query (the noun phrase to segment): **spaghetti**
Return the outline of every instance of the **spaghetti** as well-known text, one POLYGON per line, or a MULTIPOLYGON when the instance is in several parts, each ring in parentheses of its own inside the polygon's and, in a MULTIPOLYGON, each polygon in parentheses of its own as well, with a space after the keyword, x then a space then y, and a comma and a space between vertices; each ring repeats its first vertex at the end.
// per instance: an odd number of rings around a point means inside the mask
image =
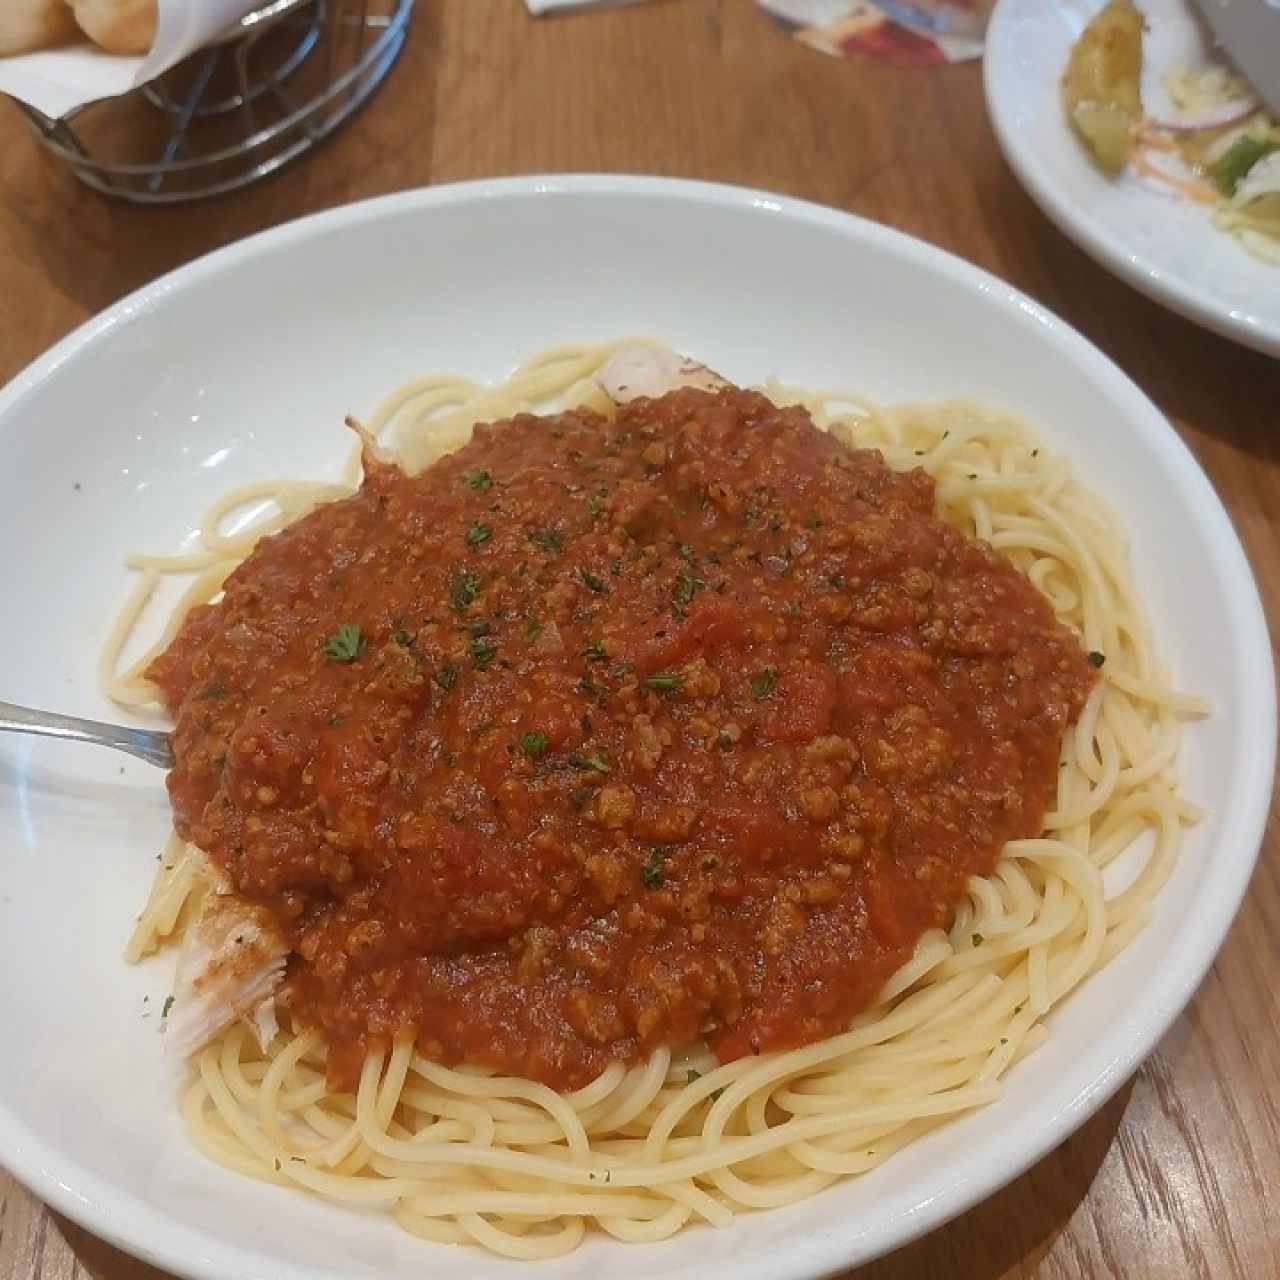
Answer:
MULTIPOLYGON (((850 446, 876 447, 896 470, 922 466, 934 479, 940 517, 987 542, 1022 569, 1088 649, 1107 655, 1100 679, 1063 743, 1056 794, 1040 838, 1012 841, 990 877, 972 877, 947 930, 932 930, 848 1031, 801 1048, 719 1063, 703 1048, 679 1055, 664 1047, 637 1066, 611 1065, 582 1089, 561 1093, 535 1081, 431 1062, 407 1038, 367 1054, 354 1091, 334 1091, 326 1081, 326 1046, 319 1032, 287 1025, 261 1050, 249 1025, 238 1022, 201 1051, 181 1103, 188 1134, 204 1155, 233 1170, 353 1206, 384 1208, 405 1230, 431 1241, 473 1243, 508 1257, 538 1260, 573 1250, 591 1226, 630 1243, 661 1240, 694 1221, 727 1226, 736 1212, 788 1204, 871 1168, 948 1118, 995 1100, 1004 1073, 1046 1039, 1045 1014, 1138 934, 1173 863, 1181 829, 1197 815, 1178 790, 1179 719, 1204 711, 1199 701, 1171 689, 1128 573, 1126 543, 1114 517, 1018 419, 967 401, 887 409, 849 392, 813 393, 770 382, 764 391, 776 404, 802 404, 817 424, 850 446)), ((269 484, 231 493, 206 516, 195 553, 131 558, 140 576, 103 653, 103 680, 114 699, 133 707, 157 701, 142 673, 174 636, 186 610, 211 598, 258 541, 322 502, 351 492, 359 463, 353 458, 344 486, 269 484), (193 578, 158 643, 117 674, 160 581, 182 574, 193 578)), ((477 422, 574 405, 610 408, 591 378, 618 345, 556 348, 528 361, 496 387, 445 377, 422 378, 392 395, 369 424, 416 471, 465 443, 477 422)), ((180 937, 203 889, 202 856, 173 837, 127 951, 133 961, 180 937)))

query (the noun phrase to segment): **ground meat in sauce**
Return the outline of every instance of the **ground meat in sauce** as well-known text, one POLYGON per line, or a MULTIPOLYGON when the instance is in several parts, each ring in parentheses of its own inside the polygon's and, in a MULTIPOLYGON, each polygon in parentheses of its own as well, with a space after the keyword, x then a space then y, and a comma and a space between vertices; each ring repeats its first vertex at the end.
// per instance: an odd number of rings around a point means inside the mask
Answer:
POLYGON ((412 1026, 426 1054, 575 1088, 612 1063, 705 1038, 722 1059, 798 1045, 840 1030, 955 904, 969 875, 989 872, 1005 840, 1037 834, 1053 782, 1062 732, 1079 712, 1094 675, 1083 651, 1028 580, 991 550, 934 517, 932 480, 922 471, 892 472, 875 451, 850 451, 815 429, 802 409, 778 409, 757 393, 684 391, 621 408, 614 422, 580 411, 479 426, 471 443, 415 478, 373 461, 358 494, 315 511, 261 545, 229 579, 221 603, 196 609, 150 672, 178 719, 170 791, 179 832, 206 850, 242 894, 268 907, 294 949, 286 991, 297 1019, 331 1039, 333 1076, 348 1079, 368 1044, 412 1026))

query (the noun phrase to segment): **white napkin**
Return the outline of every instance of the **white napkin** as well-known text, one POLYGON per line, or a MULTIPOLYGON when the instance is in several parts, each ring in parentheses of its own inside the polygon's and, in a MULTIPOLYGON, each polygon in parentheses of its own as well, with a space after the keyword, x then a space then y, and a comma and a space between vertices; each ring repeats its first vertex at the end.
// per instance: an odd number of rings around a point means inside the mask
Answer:
POLYGON ((59 117, 76 107, 95 100, 123 94, 151 80, 227 31, 234 23, 261 4, 263 0, 158 0, 157 36, 150 54, 144 57, 109 55, 88 42, 0 59, 0 92, 10 94, 52 117, 59 117))
POLYGON ((621 5, 641 2, 641 0, 525 0, 528 9, 534 16, 565 9, 616 7, 621 5))

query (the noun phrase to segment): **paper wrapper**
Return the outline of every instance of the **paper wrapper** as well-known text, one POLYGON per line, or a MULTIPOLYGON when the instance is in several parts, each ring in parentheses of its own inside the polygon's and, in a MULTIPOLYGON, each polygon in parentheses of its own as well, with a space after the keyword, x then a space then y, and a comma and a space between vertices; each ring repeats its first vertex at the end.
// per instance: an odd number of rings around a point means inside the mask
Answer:
POLYGON ((173 67, 193 52, 219 38, 250 11, 262 7, 263 0, 158 0, 157 36, 150 54, 142 58, 106 54, 88 42, 0 59, 0 90, 55 118, 89 102, 129 92, 173 67))
MULTIPOLYGON (((925 26, 929 13, 906 0, 880 0, 879 4, 866 0, 757 0, 761 7, 793 29, 795 39, 826 54, 839 57, 865 56, 903 67, 921 68, 966 61, 982 56, 983 43, 976 35, 948 33, 925 26)), ((991 0, 949 0, 953 16, 970 17, 973 30, 982 27, 991 0)))

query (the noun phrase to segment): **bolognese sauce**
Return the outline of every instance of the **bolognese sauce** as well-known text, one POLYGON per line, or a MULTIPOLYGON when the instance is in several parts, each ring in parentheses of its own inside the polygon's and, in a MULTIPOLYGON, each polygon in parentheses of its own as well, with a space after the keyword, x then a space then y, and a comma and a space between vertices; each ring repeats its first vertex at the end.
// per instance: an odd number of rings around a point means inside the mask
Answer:
POLYGON ((1079 713, 1096 674, 1080 645, 1028 579, 991 549, 936 517, 932 479, 830 439, 798 408, 779 409, 758 393, 729 389, 634 401, 610 419, 582 410, 478 426, 470 443, 414 477, 367 454, 363 486, 264 540, 230 577, 220 601, 195 609, 149 672, 176 718, 170 791, 178 834, 205 850, 239 894, 266 908, 293 950, 285 992, 295 1021, 326 1034, 333 1077, 350 1082, 369 1044, 412 1030, 424 1054, 576 1088, 610 1064, 704 1039, 722 1060, 799 1045, 841 1031, 907 957, 924 930, 944 923, 971 876, 990 872, 1006 840, 1037 834, 1053 787, 1063 732, 1079 713))

